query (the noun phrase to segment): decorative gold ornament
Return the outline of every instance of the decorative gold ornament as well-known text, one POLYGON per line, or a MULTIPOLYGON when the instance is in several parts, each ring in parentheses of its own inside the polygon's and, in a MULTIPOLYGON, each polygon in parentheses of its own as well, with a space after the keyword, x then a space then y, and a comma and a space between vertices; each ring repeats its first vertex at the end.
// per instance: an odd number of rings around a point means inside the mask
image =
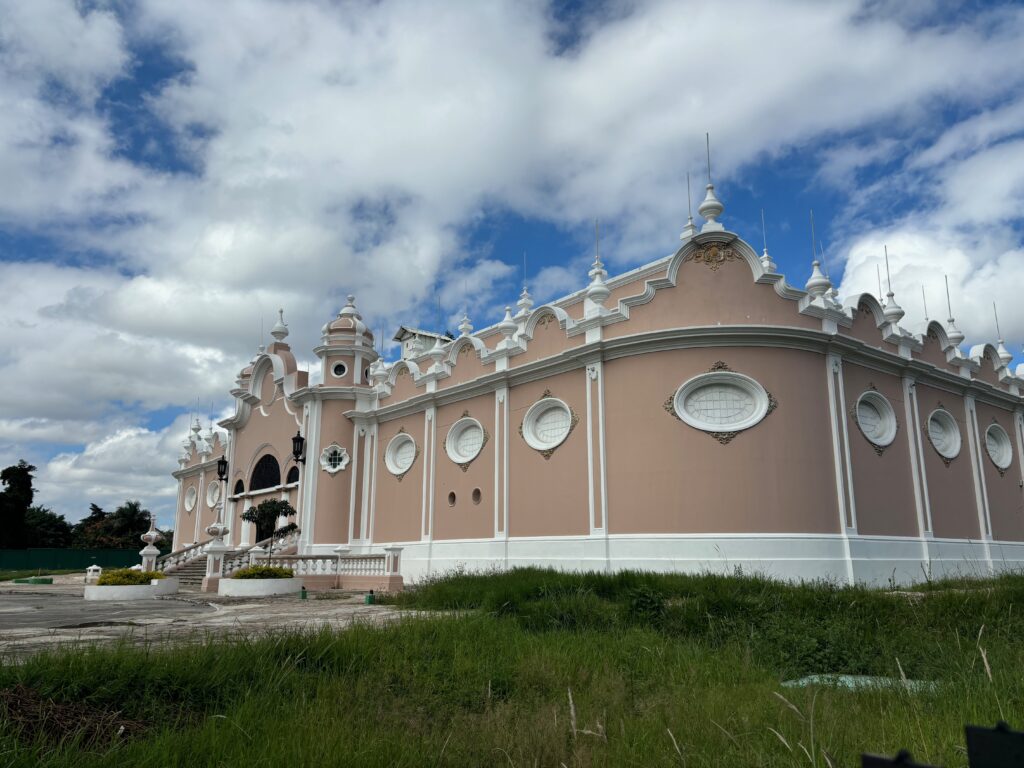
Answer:
POLYGON ((537 321, 537 326, 546 327, 553 322, 557 322, 557 318, 554 314, 546 313, 537 321))
POLYGON ((693 261, 705 264, 713 271, 717 271, 724 263, 728 262, 741 260, 742 256, 737 253, 732 247, 723 245, 716 243, 710 243, 697 250, 693 257, 693 261))
POLYGON ((724 361, 718 360, 710 367, 709 372, 726 371, 732 372, 732 370, 724 361))

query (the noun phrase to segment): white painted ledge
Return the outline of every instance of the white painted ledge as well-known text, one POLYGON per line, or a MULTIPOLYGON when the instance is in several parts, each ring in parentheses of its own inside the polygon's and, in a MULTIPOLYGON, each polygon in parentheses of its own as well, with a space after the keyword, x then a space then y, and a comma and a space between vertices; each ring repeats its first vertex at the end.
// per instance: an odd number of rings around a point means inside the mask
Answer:
POLYGON ((260 597, 282 595, 297 595, 302 587, 303 579, 296 577, 282 579, 241 579, 223 578, 218 581, 218 594, 222 596, 237 597, 260 597))
POLYGON ((148 599, 154 598, 157 594, 153 585, 111 585, 107 586, 91 585, 86 585, 84 591, 84 599, 94 601, 126 601, 148 599))

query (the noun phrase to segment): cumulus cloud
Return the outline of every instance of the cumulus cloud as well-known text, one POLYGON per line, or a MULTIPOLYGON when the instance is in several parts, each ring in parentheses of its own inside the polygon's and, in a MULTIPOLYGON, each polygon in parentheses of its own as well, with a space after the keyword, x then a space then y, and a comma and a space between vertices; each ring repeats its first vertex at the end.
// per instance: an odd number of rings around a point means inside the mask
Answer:
MULTIPOLYGON (((698 168, 705 129, 716 139, 716 176, 734 179, 758 162, 811 143, 824 143, 817 179, 848 194, 847 226, 835 248, 847 264, 843 293, 873 287, 879 236, 888 237, 900 299, 920 280, 938 303, 937 275, 949 271, 968 333, 989 333, 967 294, 1004 296, 1004 333, 1024 336, 1024 320, 1008 297, 1019 281, 1023 152, 1020 131, 1024 11, 1012 7, 983 11, 956 25, 925 21, 947 15, 935 4, 734 0, 712 6, 656 0, 611 4, 572 29, 544 2, 445 3, 242 0, 82 4, 64 0, 0 3, 0 228, 9 235, 52 239, 54 259, 18 257, 0 265, 7 300, 0 309, 0 375, 22 386, 0 388, 0 457, 34 444, 66 444, 43 473, 55 504, 92 493, 140 491, 165 499, 173 456, 170 433, 147 427, 150 412, 218 399, 255 348, 259 327, 284 306, 298 352, 313 347, 320 327, 353 291, 370 327, 393 329, 398 321, 434 324, 439 297, 451 326, 464 306, 480 327, 496 319, 516 270, 467 243, 464 229, 498 209, 571 229, 595 217, 614 222, 605 251, 613 268, 630 266, 669 250, 685 218, 684 168, 698 168), (166 164, 133 156, 105 98, 112 87, 137 77, 141 58, 156 50, 175 65, 165 80, 137 85, 136 108, 161 132, 166 164), (138 467, 139 486, 113 469, 137 451, 161 457, 138 467), (883 204, 896 193, 921 201, 912 212, 887 219, 883 204), (935 117, 952 104, 965 119, 943 132, 931 130, 935 117), (860 184, 862 170, 895 164, 899 177, 860 184), (880 235, 860 236, 866 222, 880 235)), ((575 251, 534 276, 538 301, 582 285, 587 262, 575 251)))

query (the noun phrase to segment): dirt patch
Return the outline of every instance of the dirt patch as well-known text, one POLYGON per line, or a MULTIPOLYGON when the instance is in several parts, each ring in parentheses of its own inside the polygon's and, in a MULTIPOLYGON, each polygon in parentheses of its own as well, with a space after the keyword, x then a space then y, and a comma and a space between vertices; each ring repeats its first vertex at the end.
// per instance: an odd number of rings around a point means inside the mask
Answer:
POLYGON ((25 744, 33 744, 41 741, 54 745, 73 741, 83 748, 103 746, 139 735, 147 728, 145 723, 123 717, 119 711, 112 711, 79 703, 63 703, 42 695, 34 689, 18 684, 12 687, 0 689, 0 714, 5 725, 13 730, 19 740, 25 744))

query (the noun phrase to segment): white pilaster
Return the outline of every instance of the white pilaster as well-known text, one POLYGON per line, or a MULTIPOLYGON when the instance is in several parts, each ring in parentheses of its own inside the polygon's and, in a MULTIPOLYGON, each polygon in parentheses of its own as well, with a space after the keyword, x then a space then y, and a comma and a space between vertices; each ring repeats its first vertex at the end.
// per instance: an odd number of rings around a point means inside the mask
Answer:
MULTIPOLYGON (((855 581, 849 537, 851 533, 846 501, 847 483, 844 483, 843 464, 844 447, 846 449, 845 432, 845 399, 842 392, 842 361, 840 355, 828 354, 825 359, 830 422, 830 430, 832 437, 834 467, 840 530, 842 539, 847 581, 852 585, 855 581), (837 396, 839 396, 839 406, 837 409, 837 396)), ((852 472, 847 477, 852 500, 852 472)), ((849 457, 847 453, 847 469, 850 470, 849 457)))
POLYGON ((975 401, 973 396, 967 395, 964 399, 967 426, 967 430, 979 523, 979 529, 984 551, 984 555, 988 571, 992 572, 992 564, 990 544, 991 537, 988 512, 987 497, 981 453, 982 448, 978 430, 975 401))

